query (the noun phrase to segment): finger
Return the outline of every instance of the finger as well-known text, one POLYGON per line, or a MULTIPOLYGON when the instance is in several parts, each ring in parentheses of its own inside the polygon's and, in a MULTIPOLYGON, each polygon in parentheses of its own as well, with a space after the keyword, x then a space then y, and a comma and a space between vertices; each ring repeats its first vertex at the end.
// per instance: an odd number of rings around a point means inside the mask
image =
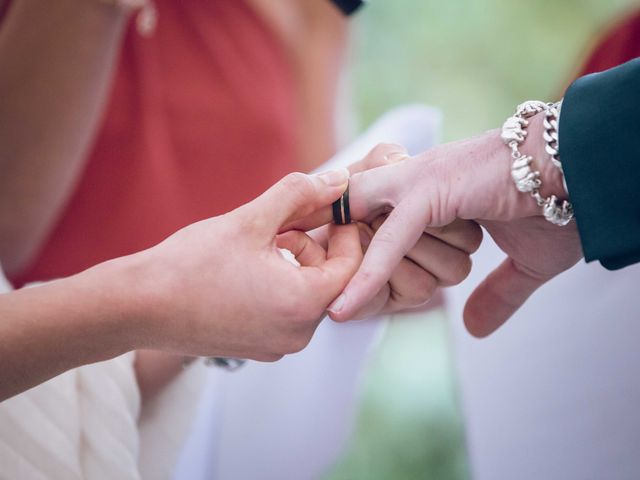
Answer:
POLYGON ((483 235, 481 227, 475 222, 470 220, 457 219, 448 225, 441 227, 426 227, 425 232, 469 254, 474 253, 479 247, 481 243, 483 235))
POLYGON ((430 273, 414 263, 404 258, 395 269, 392 274, 389 280, 389 284, 391 289, 388 307, 392 307, 390 311, 399 311, 417 307, 425 304, 433 297, 438 285, 438 280, 430 273))
MULTIPOLYGON (((459 219, 456 219, 451 223, 442 227, 429 227, 425 228, 425 233, 441 240, 447 244, 469 254, 474 253, 479 247, 483 237, 482 228, 475 221, 459 219)), ((378 230, 388 215, 380 215, 370 224, 374 231, 378 230)))
POLYGON ((246 214, 249 222, 256 228, 268 234, 275 234, 280 230, 282 225, 289 223, 296 219, 307 215, 322 207, 329 206, 343 194, 346 188, 349 176, 348 170, 340 169, 316 175, 307 175, 300 173, 289 174, 253 201, 237 210, 241 213, 246 214))
MULTIPOLYGON (((389 300, 391 288, 387 282, 378 292, 370 302, 365 305, 348 320, 357 320, 369 318, 376 315, 384 313, 389 300)), ((347 321, 333 318, 333 314, 329 312, 329 317, 338 322, 347 321)))
MULTIPOLYGON (((390 295, 390 287, 387 282, 378 292, 373 299, 364 306, 349 319, 352 320, 367 318, 382 312, 386 305, 390 295)), ((375 233, 367 224, 359 222, 355 225, 357 225, 360 237, 361 247, 365 253, 375 233)), ((334 319, 330 311, 329 316, 336 321, 343 321, 338 319, 334 319)))
MULTIPOLYGON (((406 193, 406 188, 402 189, 400 185, 406 185, 405 172, 400 170, 403 162, 379 167, 355 174, 349 179, 349 198, 350 212, 352 220, 371 221, 378 216, 384 213, 388 213, 395 205, 398 192, 406 193)), ((302 217, 286 226, 284 230, 295 229, 306 231, 313 229, 333 221, 333 215, 331 205, 315 210, 312 214, 302 217)))
POLYGON ((411 195, 391 213, 385 222, 375 234, 364 257, 362 264, 339 298, 340 302, 331 305, 330 309, 333 314, 333 318, 341 320, 350 318, 375 296, 375 295, 389 279, 392 273, 403 257, 413 246, 421 235, 425 227, 424 220, 429 202, 419 201, 411 195))
POLYGON ((314 288, 314 294, 322 299, 323 303, 327 305, 336 298, 357 270, 363 257, 357 226, 354 224, 341 226, 329 225, 329 236, 327 256, 327 261, 320 267, 303 269, 314 288))
POLYGON ((464 321, 469 332, 476 337, 484 337, 492 333, 511 317, 536 289, 548 280, 530 275, 515 263, 512 258, 507 258, 476 288, 467 301, 464 312, 464 321))
POLYGON ((328 246, 329 225, 324 225, 308 232, 307 232, 310 237, 317 243, 322 246, 326 250, 328 246))
POLYGON ((324 248, 313 240, 310 236, 303 232, 299 231, 291 231, 281 234, 276 237, 276 247, 289 250, 295 257, 301 266, 318 266, 323 264, 326 260, 326 252, 324 248))
MULTIPOLYGON (((482 230, 474 221, 456 220, 445 227, 439 228, 426 228, 425 232, 432 231, 444 239, 454 242, 457 246, 453 246, 446 241, 442 241, 434 235, 424 233, 406 256, 414 262, 435 276, 441 285, 446 286, 456 285, 465 279, 471 270, 471 262, 468 251, 458 248, 477 249, 475 244, 480 242, 482 235, 482 230)), ((384 222, 386 215, 376 218, 372 224, 373 231, 377 231, 384 222)))
POLYGON ((348 167, 351 175, 374 168, 399 162, 404 160, 409 157, 408 153, 405 147, 397 144, 387 143, 380 143, 368 152, 366 156, 348 167))
POLYGON ((447 286, 455 285, 463 281, 468 275, 471 269, 471 261, 469 254, 449 245, 430 235, 422 234, 415 246, 405 255, 421 268, 430 273, 435 277, 440 285, 447 286))
MULTIPOLYGON (((456 285, 465 279, 471 270, 471 260, 468 253, 437 238, 433 235, 424 233, 406 255, 406 257, 436 277, 440 285, 447 286, 456 285)), ((434 231, 442 237, 453 241, 458 245, 473 249, 478 235, 482 236, 481 229, 476 223, 456 220, 450 225, 457 224, 456 230, 443 231, 439 228, 426 228, 425 232, 434 231), (461 238, 467 234, 475 238, 467 240, 461 238)), ((384 215, 375 219, 372 224, 373 231, 377 231, 388 215, 384 215)))
MULTIPOLYGON (((394 164, 405 160, 409 158, 408 152, 403 146, 396 144, 384 143, 380 143, 373 148, 364 158, 348 167, 351 176, 371 169, 394 164)), ((333 213, 331 207, 327 207, 319 210, 304 219, 298 221, 292 225, 288 225, 286 229, 310 230, 333 221, 333 213)), ((355 183, 350 182, 350 198, 353 199, 353 191, 358 195, 358 182, 356 179, 355 183)), ((361 219, 358 215, 358 204, 356 201, 356 211, 351 210, 351 215, 354 220, 361 219)), ((351 207, 353 200, 350 200, 351 207)))

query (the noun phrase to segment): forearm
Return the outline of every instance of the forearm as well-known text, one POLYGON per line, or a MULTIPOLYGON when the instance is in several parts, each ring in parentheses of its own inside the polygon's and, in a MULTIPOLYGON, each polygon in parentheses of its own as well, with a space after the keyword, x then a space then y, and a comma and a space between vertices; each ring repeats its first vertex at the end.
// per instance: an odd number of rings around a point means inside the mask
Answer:
POLYGON ((138 315, 136 310, 143 300, 134 294, 130 286, 137 284, 135 260, 124 259, 103 264, 78 275, 39 286, 15 291, 0 296, 0 401, 19 393, 68 370, 82 365, 113 358, 133 349, 141 344, 144 337, 141 333, 142 315, 138 315))
POLYGON ((115 8, 92 0, 14 0, 0 29, 0 96, 2 103, 0 111, 0 260, 8 273, 19 271, 27 262, 51 227, 64 204, 80 171, 103 107, 127 14, 115 8))

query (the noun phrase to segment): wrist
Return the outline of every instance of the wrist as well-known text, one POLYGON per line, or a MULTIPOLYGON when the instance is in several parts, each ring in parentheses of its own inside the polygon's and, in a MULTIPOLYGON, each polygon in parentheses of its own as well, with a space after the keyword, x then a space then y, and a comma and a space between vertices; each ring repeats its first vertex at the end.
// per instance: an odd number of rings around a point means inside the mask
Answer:
POLYGON ((530 100, 518 105, 515 114, 507 118, 502 127, 501 138, 511 152, 511 177, 518 191, 529 194, 540 208, 543 218, 554 225, 565 226, 573 219, 573 209, 570 201, 557 197, 566 197, 562 193, 565 189, 558 189, 558 184, 562 179, 562 168, 557 153, 558 134, 557 129, 557 106, 535 100, 530 100), (553 173, 553 168, 558 169, 560 175, 553 173))
POLYGON ((99 323, 96 329, 105 339, 107 349, 115 356, 137 349, 154 347, 154 333, 151 324, 157 310, 158 303, 155 295, 149 284, 150 268, 146 259, 146 252, 140 253, 107 261, 68 279, 62 280, 76 296, 84 296, 91 311, 89 315, 99 323))

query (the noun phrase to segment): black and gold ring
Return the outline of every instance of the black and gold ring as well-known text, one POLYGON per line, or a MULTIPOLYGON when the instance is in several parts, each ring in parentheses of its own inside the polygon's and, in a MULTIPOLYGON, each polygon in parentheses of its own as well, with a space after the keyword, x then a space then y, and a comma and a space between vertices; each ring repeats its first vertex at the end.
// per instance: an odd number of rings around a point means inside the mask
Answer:
POLYGON ((349 185, 347 185, 347 188, 341 197, 332 204, 333 216, 334 223, 338 225, 345 225, 351 223, 350 209, 349 202, 349 185))

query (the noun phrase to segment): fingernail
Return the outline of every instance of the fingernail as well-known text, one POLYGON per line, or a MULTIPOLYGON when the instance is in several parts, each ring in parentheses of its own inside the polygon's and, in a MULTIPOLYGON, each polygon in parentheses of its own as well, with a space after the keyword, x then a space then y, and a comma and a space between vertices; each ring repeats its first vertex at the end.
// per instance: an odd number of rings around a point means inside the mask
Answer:
POLYGON ((384 160, 388 162, 389 163, 398 163, 407 159, 410 156, 405 152, 407 151, 400 151, 398 152, 393 152, 384 156, 384 160))
POLYGON ((328 308, 328 310, 332 313, 339 313, 342 309, 344 306, 346 302, 346 296, 343 292, 328 308))
POLYGON ((316 176, 329 186, 339 186, 345 184, 348 180, 350 175, 348 169, 344 168, 340 168, 342 169, 333 170, 319 174, 316 176))

